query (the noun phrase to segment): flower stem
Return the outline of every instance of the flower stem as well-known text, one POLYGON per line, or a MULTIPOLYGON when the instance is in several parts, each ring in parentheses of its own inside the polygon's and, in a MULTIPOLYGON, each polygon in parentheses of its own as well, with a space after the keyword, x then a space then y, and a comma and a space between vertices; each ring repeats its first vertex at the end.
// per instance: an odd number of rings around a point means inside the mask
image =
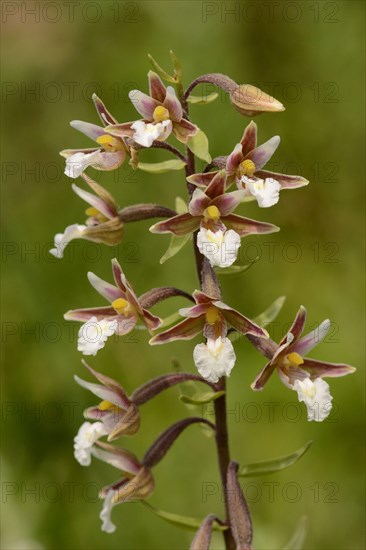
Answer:
MULTIPOLYGON (((232 534, 230 527, 230 520, 228 510, 226 485, 227 483, 227 472, 230 459, 227 424, 226 409, 226 393, 214 401, 216 432, 216 442, 221 481, 222 487, 225 497, 225 502, 226 522, 229 527, 224 533, 225 546, 226 550, 235 550, 236 546, 232 534)), ((203 278, 202 273, 203 261, 203 257, 197 246, 197 230, 193 235, 193 243, 197 273, 200 283, 200 288, 202 289, 203 278)), ((186 151, 188 161, 185 170, 187 177, 195 173, 195 156, 187 146, 186 151)), ((226 382, 223 376, 217 384, 217 391, 221 390, 225 391, 226 387, 226 382)), ((187 188, 190 199, 192 196, 195 186, 187 182, 187 188)), ((188 105, 186 101, 182 103, 188 117, 188 105)), ((189 92, 186 95, 188 98, 189 92)))
POLYGON ((187 163, 187 158, 175 147, 165 142, 162 142, 155 140, 152 145, 151 148, 159 148, 164 149, 169 151, 179 158, 181 160, 186 163, 187 163))
MULTIPOLYGON (((216 424, 216 442, 221 480, 224 497, 226 516, 226 522, 230 527, 230 521, 228 507, 226 486, 227 484, 227 471, 230 460, 226 408, 226 393, 214 401, 214 405, 216 424)), ((230 528, 223 532, 226 550, 235 550, 236 546, 230 528)), ((223 376, 218 384, 218 391, 225 391, 226 387, 226 380, 223 376)))

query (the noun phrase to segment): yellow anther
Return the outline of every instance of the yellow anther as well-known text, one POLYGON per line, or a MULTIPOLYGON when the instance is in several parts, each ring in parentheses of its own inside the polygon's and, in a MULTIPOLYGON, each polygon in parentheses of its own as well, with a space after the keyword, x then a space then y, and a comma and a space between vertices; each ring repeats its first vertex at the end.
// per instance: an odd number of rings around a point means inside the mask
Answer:
POLYGON ((96 139, 97 143, 103 146, 106 145, 110 145, 115 139, 114 137, 108 134, 103 134, 96 139))
POLYGON ((291 353, 287 355, 287 358, 290 363, 297 366, 303 364, 304 362, 303 358, 296 352, 291 352, 291 353))
POLYGON ((169 119, 170 117, 169 111, 164 107, 162 106, 157 106, 154 111, 153 114, 153 120, 156 122, 161 122, 169 119))
POLYGON ((111 152, 115 152, 124 148, 124 146, 122 141, 108 134, 103 134, 96 139, 97 143, 103 147, 106 151, 111 152))
POLYGON ((85 214, 88 216, 94 217, 98 217, 100 214, 100 212, 94 207, 90 207, 85 210, 85 214))
POLYGON ((241 176, 245 176, 252 177, 256 169, 256 167, 253 161, 249 159, 244 159, 239 166, 239 172, 241 176))
POLYGON ((118 298, 112 302, 112 306, 118 314, 122 314, 122 315, 127 313, 129 309, 129 302, 126 300, 122 298, 118 298))
POLYGON ((109 401, 103 400, 104 401, 100 402, 98 406, 99 410, 104 411, 109 409, 115 407, 115 405, 109 401))
POLYGON ((218 208, 216 206, 212 205, 205 209, 204 215, 206 221, 210 220, 217 221, 220 217, 220 212, 218 208))
POLYGON ((216 323, 218 321, 219 317, 219 313, 216 307, 212 306, 207 310, 206 315, 206 320, 208 324, 212 325, 216 323))
POLYGON ((85 214, 89 217, 95 218, 97 219, 99 223, 104 223, 102 222, 108 221, 108 218, 95 208, 94 207, 90 207, 85 210, 85 214))

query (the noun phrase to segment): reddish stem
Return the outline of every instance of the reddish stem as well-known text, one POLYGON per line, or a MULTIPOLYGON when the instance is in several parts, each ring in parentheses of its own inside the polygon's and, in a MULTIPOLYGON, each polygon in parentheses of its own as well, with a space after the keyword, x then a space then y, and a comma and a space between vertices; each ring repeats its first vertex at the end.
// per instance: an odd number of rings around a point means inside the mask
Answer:
MULTIPOLYGON (((214 406, 216 423, 216 442, 220 474, 223 491, 225 495, 225 502, 226 522, 229 527, 224 533, 224 537, 226 550, 235 550, 236 546, 232 534, 230 527, 230 521, 227 502, 227 493, 226 489, 227 479, 227 471, 230 459, 227 424, 226 405, 226 395, 224 394, 214 402, 214 406)), ((203 257, 199 251, 196 243, 197 239, 197 231, 193 236, 193 243, 196 267, 201 289, 202 289, 202 275, 203 257)), ((195 159, 194 155, 187 146, 187 154, 186 177, 195 173, 195 159)), ((217 385, 219 390, 225 391, 226 383, 223 377, 217 385)), ((191 199, 195 186, 187 182, 188 195, 191 199)), ((186 101, 183 107, 188 115, 188 105, 186 101)))

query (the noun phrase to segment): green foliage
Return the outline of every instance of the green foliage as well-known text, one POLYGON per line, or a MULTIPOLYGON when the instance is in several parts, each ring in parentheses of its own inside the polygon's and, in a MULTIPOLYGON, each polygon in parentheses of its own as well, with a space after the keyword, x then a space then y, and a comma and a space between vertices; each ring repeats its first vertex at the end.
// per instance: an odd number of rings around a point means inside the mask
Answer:
POLYGON ((245 466, 241 468, 238 474, 239 477, 250 477, 254 476, 274 473, 280 471, 289 467, 298 461, 307 451, 310 447, 313 441, 309 441, 309 442, 295 452, 285 456, 274 459, 259 462, 250 464, 245 466))
POLYGON ((184 168, 186 164, 182 161, 178 159, 172 159, 156 163, 151 163, 139 162, 137 167, 141 170, 147 172, 151 173, 156 174, 164 173, 170 171, 175 171, 180 170, 184 168))
MULTIPOLYGON (((197 530, 201 525, 203 520, 167 512, 157 509, 149 504, 145 501, 142 501, 143 503, 149 510, 162 519, 166 521, 184 529, 197 530)), ((213 526, 213 530, 224 531, 226 527, 214 522, 213 526)))

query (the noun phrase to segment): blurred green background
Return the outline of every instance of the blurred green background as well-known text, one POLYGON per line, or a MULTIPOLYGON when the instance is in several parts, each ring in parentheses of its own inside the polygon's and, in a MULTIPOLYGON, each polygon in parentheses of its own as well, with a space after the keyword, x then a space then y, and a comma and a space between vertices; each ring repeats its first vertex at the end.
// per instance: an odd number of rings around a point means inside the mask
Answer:
MULTIPOLYGON (((308 423, 296 397, 274 376, 261 394, 253 394, 249 386, 264 360, 243 338, 236 344, 237 362, 228 384, 231 455, 242 464, 290 453, 311 439, 314 445, 301 461, 281 474, 247 480, 243 483, 253 516, 255 549, 281 549, 290 538, 301 515, 308 516, 307 549, 356 550, 363 548, 363 399, 364 395, 363 230, 364 139, 362 129, 364 106, 363 73, 364 3, 350 0, 343 2, 80 2, 3 2, 2 92, 3 300, 4 391, 3 396, 3 549, 187 549, 193 534, 165 523, 138 503, 120 506, 112 514, 118 528, 112 536, 101 533, 96 489, 116 479, 119 473, 101 462, 84 469, 73 459, 72 440, 82 421, 82 410, 94 400, 73 382, 73 373, 86 377, 75 342, 76 327, 63 321, 63 313, 70 308, 104 304, 87 282, 88 269, 110 281, 110 259, 117 255, 139 294, 154 286, 173 285, 192 291, 197 285, 190 247, 162 266, 158 264, 170 238, 148 233, 149 222, 128 225, 124 243, 113 249, 78 241, 60 262, 48 255, 54 234, 70 224, 84 221, 84 204, 73 194, 58 151, 64 148, 91 146, 87 138, 68 127, 72 118, 98 122, 90 97, 95 90, 120 122, 137 117, 127 95, 131 88, 147 89, 148 51, 168 70, 171 47, 183 62, 185 84, 204 72, 222 72, 242 83, 253 83, 286 104, 285 113, 257 117, 260 143, 279 133, 282 142, 273 159, 275 170, 302 174, 312 182, 307 188, 283 193, 278 206, 261 211, 253 203, 241 206, 240 213, 280 225, 281 233, 242 241, 240 262, 246 264, 258 254, 260 259, 244 276, 221 278, 224 300, 249 316, 256 316, 281 294, 288 297, 272 333, 278 339, 302 303, 308 308, 308 329, 328 317, 335 323, 330 338, 311 355, 329 361, 343 361, 359 367, 353 376, 331 381, 335 412, 324 424, 308 423)), ((164 461, 155 468, 156 490, 149 502, 164 510, 199 517, 222 510, 214 442, 193 426, 178 440, 164 461)), ((193 372, 193 342, 150 348, 144 332, 123 341, 109 343, 89 364, 119 380, 129 392, 149 378, 171 371, 171 357, 179 357, 184 368, 193 372)), ((156 176, 123 168, 117 173, 104 173, 100 179, 122 205, 154 201, 173 207, 176 195, 186 196, 182 171, 156 176)), ((223 94, 213 105, 191 107, 192 119, 209 135, 211 156, 230 153, 249 121, 234 111, 223 94)), ((179 391, 173 388, 142 408, 142 432, 125 444, 140 456, 164 427, 190 413, 178 399, 179 391)), ((165 316, 186 303, 175 298, 154 311, 165 316)), ((168 159, 166 152, 149 151, 140 157, 147 161, 168 159)), ((222 548, 221 538, 214 536, 212 548, 222 548)))

